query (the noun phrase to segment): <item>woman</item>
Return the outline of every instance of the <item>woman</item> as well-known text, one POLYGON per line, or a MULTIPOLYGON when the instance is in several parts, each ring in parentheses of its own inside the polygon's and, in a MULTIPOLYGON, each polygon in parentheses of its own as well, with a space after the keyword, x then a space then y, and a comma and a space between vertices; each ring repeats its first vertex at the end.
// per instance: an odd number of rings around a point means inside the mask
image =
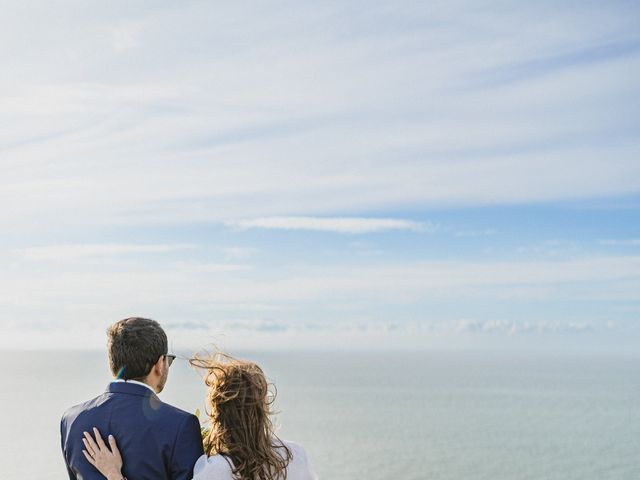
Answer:
MULTIPOLYGON (((305 451, 300 445, 279 439, 274 433, 271 418, 271 406, 276 397, 270 393, 263 371, 254 363, 235 359, 226 355, 219 355, 212 357, 196 357, 190 360, 191 365, 205 370, 205 382, 208 387, 207 403, 210 428, 203 431, 203 442, 205 454, 195 463, 193 480, 312 480, 316 478, 312 470, 305 451)), ((109 436, 109 448, 104 442, 99 432, 94 428, 95 439, 85 433, 85 457, 109 480, 122 480, 122 460, 114 438, 109 436)))

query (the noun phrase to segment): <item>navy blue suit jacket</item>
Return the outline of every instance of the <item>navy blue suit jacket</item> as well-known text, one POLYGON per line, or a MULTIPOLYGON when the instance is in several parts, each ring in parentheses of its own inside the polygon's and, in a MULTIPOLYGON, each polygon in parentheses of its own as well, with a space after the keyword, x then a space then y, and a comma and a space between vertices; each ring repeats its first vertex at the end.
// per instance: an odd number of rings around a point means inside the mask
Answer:
POLYGON ((61 419, 61 432, 62 448, 70 480, 104 480, 103 476, 87 461, 82 452, 84 448, 82 441, 84 431, 92 433, 92 428, 97 427, 105 440, 109 433, 115 437, 124 462, 123 474, 133 480, 192 480, 195 462, 203 453, 203 449, 199 422, 196 416, 164 403, 149 389, 141 385, 123 382, 110 384, 106 392, 96 398, 67 410, 61 419))

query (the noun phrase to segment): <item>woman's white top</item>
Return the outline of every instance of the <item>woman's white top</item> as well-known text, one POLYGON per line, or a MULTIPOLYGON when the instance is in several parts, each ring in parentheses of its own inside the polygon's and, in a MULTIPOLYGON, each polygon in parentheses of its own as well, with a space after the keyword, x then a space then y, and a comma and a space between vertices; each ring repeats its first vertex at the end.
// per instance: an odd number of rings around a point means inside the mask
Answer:
MULTIPOLYGON (((194 467, 194 475, 193 480, 235 480, 234 478, 230 460, 219 454, 208 457, 204 455, 199 458, 194 467)), ((305 450, 302 446, 296 443, 287 441, 282 442, 290 449, 292 456, 287 468, 286 480, 317 480, 317 477, 313 471, 305 450)))

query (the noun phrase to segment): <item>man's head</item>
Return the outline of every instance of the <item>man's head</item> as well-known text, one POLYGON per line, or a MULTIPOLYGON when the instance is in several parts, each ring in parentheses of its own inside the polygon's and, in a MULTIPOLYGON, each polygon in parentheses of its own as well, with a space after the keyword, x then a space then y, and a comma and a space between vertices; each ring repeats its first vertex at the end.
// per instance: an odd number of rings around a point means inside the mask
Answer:
POLYGON ((127 380, 135 380, 147 383, 159 393, 163 388, 167 379, 169 367, 167 359, 168 347, 167 336, 159 324, 155 320, 137 317, 132 317, 118 321, 107 329, 110 368, 115 377, 127 380))

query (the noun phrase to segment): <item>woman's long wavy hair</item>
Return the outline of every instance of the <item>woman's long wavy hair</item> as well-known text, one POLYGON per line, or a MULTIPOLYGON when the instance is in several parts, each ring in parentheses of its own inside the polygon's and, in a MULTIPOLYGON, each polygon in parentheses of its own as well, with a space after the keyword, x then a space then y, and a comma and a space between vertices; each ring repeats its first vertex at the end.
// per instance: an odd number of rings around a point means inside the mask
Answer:
POLYGON ((293 454, 275 434, 273 424, 270 417, 273 413, 272 406, 275 399, 275 387, 267 383, 264 373, 258 365, 251 362, 239 360, 225 354, 218 353, 214 355, 196 356, 190 359, 191 366, 205 370, 205 382, 208 387, 207 406, 210 428, 203 431, 204 450, 207 455, 221 454, 231 461, 234 477, 239 480, 277 480, 286 479, 286 468, 293 454))

